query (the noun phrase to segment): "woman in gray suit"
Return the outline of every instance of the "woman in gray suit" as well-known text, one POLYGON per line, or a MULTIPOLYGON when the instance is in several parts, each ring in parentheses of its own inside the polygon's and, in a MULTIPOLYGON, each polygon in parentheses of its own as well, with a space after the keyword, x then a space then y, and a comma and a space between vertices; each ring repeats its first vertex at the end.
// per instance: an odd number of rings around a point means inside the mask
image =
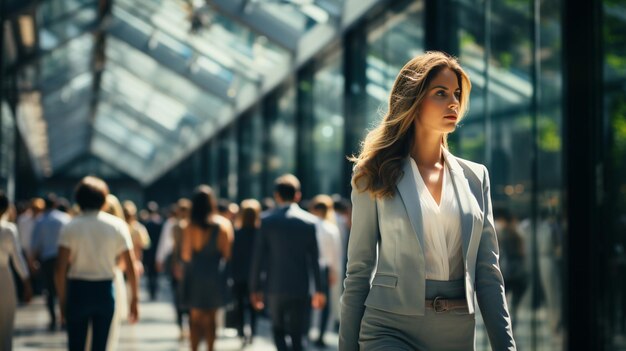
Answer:
POLYGON ((355 164, 352 182, 353 222, 349 241, 347 270, 342 299, 339 349, 343 351, 360 350, 473 350, 475 331, 475 297, 478 302, 493 350, 516 350, 498 260, 498 247, 492 212, 488 174, 485 166, 455 157, 447 149, 447 135, 453 131, 467 110, 471 85, 469 78, 455 59, 440 52, 428 52, 414 58, 403 67, 395 81, 390 97, 388 111, 379 126, 368 133, 359 155, 351 159, 355 164))

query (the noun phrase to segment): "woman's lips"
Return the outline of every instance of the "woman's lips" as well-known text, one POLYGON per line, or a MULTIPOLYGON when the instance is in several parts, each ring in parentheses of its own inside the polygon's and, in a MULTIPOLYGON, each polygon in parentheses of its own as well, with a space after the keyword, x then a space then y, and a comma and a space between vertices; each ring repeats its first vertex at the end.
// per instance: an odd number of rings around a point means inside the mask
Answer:
POLYGON ((455 115, 448 115, 443 117, 446 119, 447 119, 455 121, 459 118, 455 115))

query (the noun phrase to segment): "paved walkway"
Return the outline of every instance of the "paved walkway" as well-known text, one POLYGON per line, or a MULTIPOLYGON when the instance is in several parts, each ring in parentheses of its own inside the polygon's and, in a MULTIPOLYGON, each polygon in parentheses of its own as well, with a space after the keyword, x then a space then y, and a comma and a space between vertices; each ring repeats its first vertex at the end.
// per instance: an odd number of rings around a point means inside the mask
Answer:
MULTIPOLYGON (((153 350, 157 351, 190 350, 188 339, 179 341, 179 333, 176 325, 173 307, 170 303, 170 295, 169 285, 164 279, 160 282, 159 299, 154 302, 147 301, 145 290, 141 289, 140 322, 134 325, 123 324, 118 351, 134 351, 153 350)), ((50 333, 46 329, 48 319, 43 299, 39 296, 30 304, 18 308, 14 341, 14 350, 66 350, 66 333, 59 331, 50 333)), ((548 326, 546 311, 542 308, 536 311, 535 322, 531 320, 530 309, 521 308, 515 328, 516 339, 520 350, 554 351, 563 349, 560 338, 552 336, 548 326), (536 322, 537 338, 535 345, 531 339, 531 325, 536 322)), ((259 335, 250 346, 243 348, 233 329, 219 329, 215 350, 220 351, 242 350, 251 351, 275 351, 271 337, 270 322, 265 318, 259 318, 258 325, 259 335)), ((476 351, 490 350, 482 319, 478 313, 476 320, 477 324, 476 335, 476 351)), ((323 350, 336 351, 338 338, 336 333, 328 332, 325 339, 328 347, 323 350)), ((310 336, 315 337, 318 331, 312 330, 310 336)), ((528 300, 521 305, 530 305, 528 300)), ((318 350, 310 346, 309 351, 318 350)))
MULTIPOLYGON (((134 325, 125 324, 122 327, 118 351, 139 351, 148 350, 161 351, 190 350, 189 339, 179 341, 179 332, 175 322, 175 314, 169 299, 169 293, 166 282, 162 281, 159 300, 152 302, 147 301, 145 291, 142 290, 140 298, 140 321, 134 325)), ((61 331, 51 332, 47 331, 48 318, 43 298, 37 297, 28 305, 19 307, 16 319, 16 329, 14 335, 14 349, 19 351, 38 350, 54 351, 67 349, 67 340, 66 333, 61 331)), ((269 320, 265 318, 259 318, 258 323, 259 336, 255 338, 252 344, 243 348, 235 330, 220 328, 218 332, 218 339, 215 345, 215 351, 245 350, 250 351, 275 351, 271 337, 270 324, 269 320)), ((337 333, 327 332, 325 340, 329 346, 322 350, 337 351, 337 333)), ((317 330, 312 330, 311 337, 317 335, 317 330)), ((311 346, 310 350, 317 350, 311 346)))

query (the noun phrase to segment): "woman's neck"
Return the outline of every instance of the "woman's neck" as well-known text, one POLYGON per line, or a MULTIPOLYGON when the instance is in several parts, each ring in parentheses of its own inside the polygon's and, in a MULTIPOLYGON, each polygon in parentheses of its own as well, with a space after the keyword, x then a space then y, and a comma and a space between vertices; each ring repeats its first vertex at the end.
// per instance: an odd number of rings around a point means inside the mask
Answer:
POLYGON ((441 143, 442 139, 442 135, 438 134, 424 134, 416 133, 415 142, 411 151, 410 155, 415 161, 418 166, 426 168, 437 168, 442 161, 442 148, 441 143))

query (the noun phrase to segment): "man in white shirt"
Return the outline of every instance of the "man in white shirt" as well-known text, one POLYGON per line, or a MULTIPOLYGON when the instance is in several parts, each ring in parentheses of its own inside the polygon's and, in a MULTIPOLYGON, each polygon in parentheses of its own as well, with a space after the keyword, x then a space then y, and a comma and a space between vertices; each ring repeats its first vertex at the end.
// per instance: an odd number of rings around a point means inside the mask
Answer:
POLYGON ((332 325, 337 313, 335 313, 340 291, 338 289, 341 271, 341 236, 339 228, 333 221, 335 218, 331 198, 325 195, 318 195, 313 200, 311 205, 310 212, 319 218, 316 232, 320 255, 320 266, 324 289, 324 293, 328 297, 327 302, 321 313, 318 338, 316 342, 316 346, 321 347, 325 347, 324 337, 328 322, 332 325))

